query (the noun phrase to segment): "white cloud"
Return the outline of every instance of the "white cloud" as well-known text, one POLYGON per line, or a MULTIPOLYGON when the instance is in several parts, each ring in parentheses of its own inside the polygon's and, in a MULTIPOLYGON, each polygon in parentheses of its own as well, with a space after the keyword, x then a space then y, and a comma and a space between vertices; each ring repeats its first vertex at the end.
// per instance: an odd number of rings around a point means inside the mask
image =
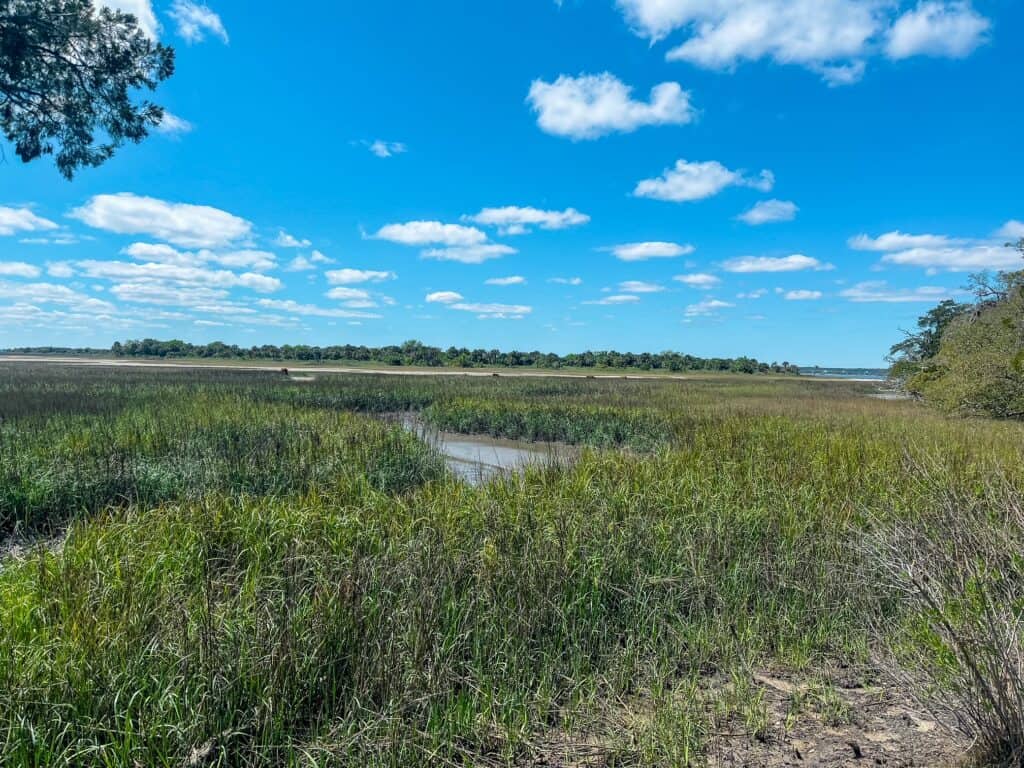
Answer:
POLYGON ((474 215, 463 217, 463 219, 480 225, 498 227, 501 235, 518 235, 528 233, 531 226, 537 226, 546 230, 560 230, 589 223, 591 218, 573 208, 569 208, 563 211, 543 210, 531 207, 506 206, 499 208, 486 208, 474 215))
POLYGON ((766 289, 757 289, 752 291, 737 294, 738 299, 756 300, 763 297, 770 292, 766 289))
POLYGON ((517 249, 499 244, 481 244, 462 247, 452 247, 441 249, 433 249, 425 250, 422 254, 423 258, 445 261, 453 261, 468 264, 479 264, 488 260, 500 258, 504 256, 518 253, 517 249))
POLYGON ((346 301, 364 301, 370 299, 370 294, 366 291, 362 289, 358 289, 347 287, 337 287, 328 291, 327 297, 332 299, 346 301))
POLYGON ((1024 238, 1024 221, 1010 220, 1001 227, 996 234, 998 237, 1014 239, 1015 240, 1024 238))
POLYGON ((697 303, 690 305, 685 309, 685 315, 687 318, 715 316, 718 310, 735 307, 731 303, 716 299, 710 298, 697 303))
POLYGON ((965 241, 956 240, 940 235, 925 234, 921 235, 914 235, 894 231, 872 238, 865 234, 858 235, 848 240, 849 247, 856 250, 881 252, 917 248, 944 248, 959 244, 965 241))
POLYGON ((926 0, 899 17, 888 32, 885 52, 891 59, 902 59, 916 55, 956 58, 964 58, 985 42, 986 35, 991 25, 990 21, 976 12, 968 2, 942 2, 926 0))
POLYGON ((39 267, 23 262, 8 262, 0 261, 0 276, 11 277, 19 277, 33 279, 41 276, 41 271, 39 267))
POLYGON ((333 285, 346 285, 366 283, 377 283, 397 279, 397 273, 389 271, 365 270, 346 268, 326 272, 325 275, 329 283, 333 285))
POLYGON ((626 281, 619 283, 618 290, 625 294, 659 293, 665 290, 664 286, 654 283, 633 280, 635 281, 626 281))
POLYGON ((379 318, 380 315, 346 309, 325 308, 307 304, 302 304, 292 300, 282 300, 260 299, 257 303, 264 308, 286 312, 302 316, 309 316, 335 318, 351 318, 374 319, 379 318))
POLYGON ((188 133, 193 130, 193 125, 188 121, 170 112, 165 110, 161 122, 157 125, 156 130, 160 133, 173 136, 188 133))
POLYGON ((408 152, 407 147, 404 143, 398 142, 389 142, 380 140, 376 140, 372 142, 363 142, 370 152, 379 158, 386 159, 398 154, 402 154, 408 152))
POLYGON ((945 288, 929 286, 909 289, 891 289, 885 281, 874 281, 872 282, 863 282, 841 292, 841 296, 853 302, 860 303, 937 303, 942 300, 953 296, 956 292, 945 288))
POLYGON ((522 276, 508 276, 510 277, 496 278, 492 278, 485 281, 485 285, 500 286, 507 286, 522 285, 526 283, 526 278, 522 276))
POLYGON ((639 296, 630 294, 631 295, 624 294, 609 296, 599 300, 587 301, 582 303, 592 305, 620 305, 636 303, 640 301, 639 296))
POLYGON ((742 221, 750 225, 755 226, 776 222, 791 221, 795 219, 799 209, 793 202, 773 199, 759 202, 750 209, 738 217, 742 221))
POLYGON ((556 277, 548 279, 548 283, 571 286, 577 286, 582 285, 583 281, 581 277, 571 277, 567 278, 563 277, 556 277))
POLYGON ((538 126, 547 133, 577 140, 594 139, 616 132, 628 133, 649 125, 683 125, 693 121, 697 114, 690 102, 690 94, 682 89, 678 83, 668 82, 662 83, 652 88, 648 103, 632 99, 632 88, 606 72, 598 75, 560 76, 553 84, 537 79, 531 84, 528 99, 533 110, 538 113, 538 126))
POLYGON ((142 32, 151 39, 155 39, 161 29, 152 7, 150 0, 102 0, 102 4, 110 8, 131 14, 135 17, 142 32))
POLYGON ((1020 269, 1022 259, 1016 250, 1000 245, 979 244, 960 247, 936 248, 916 248, 885 254, 882 258, 883 262, 897 265, 921 267, 933 271, 965 272, 992 269, 1020 269))
POLYGON ((227 251, 214 251, 203 249, 196 252, 180 251, 167 244, 135 243, 123 249, 122 253, 143 261, 182 266, 198 267, 213 263, 233 269, 248 269, 259 272, 268 271, 277 267, 276 255, 267 251, 246 249, 227 251))
POLYGON ((54 304, 72 307, 77 311, 100 312, 112 312, 115 308, 108 302, 99 300, 71 289, 65 286, 49 283, 11 283, 0 280, 0 298, 9 299, 32 304, 54 304))
POLYGON ((297 238, 283 230, 280 230, 274 242, 278 247, 287 248, 306 248, 312 245, 311 240, 297 238))
POLYGON ((443 245, 450 247, 462 247, 482 244, 487 241, 487 235, 479 229, 455 224, 446 224, 436 221, 413 221, 404 223, 386 225, 371 237, 410 246, 443 245))
POLYGON ((742 172, 730 170, 717 161, 699 162, 689 162, 680 158, 673 167, 666 169, 660 177, 641 181, 637 185, 634 191, 634 196, 674 202, 690 202, 705 199, 716 195, 725 189, 732 186, 752 188, 766 192, 771 190, 774 185, 774 174, 764 169, 757 178, 746 177, 742 172))
POLYGON ((670 242, 654 241, 650 242, 644 242, 623 244, 604 249, 614 254, 619 260, 629 262, 643 261, 655 258, 675 258, 690 254, 695 251, 694 246, 688 244, 684 245, 670 242))
POLYGON ((743 257, 726 261, 722 267, 727 271, 735 273, 759 273, 792 272, 812 269, 818 271, 825 271, 835 268, 831 265, 822 263, 817 259, 800 254, 795 254, 783 257, 743 257))
POLYGON ((64 279, 69 278, 74 276, 74 271, 70 264, 66 262, 53 262, 47 264, 47 274, 52 277, 64 279))
POLYGON ((21 232, 47 231, 57 229, 57 224, 34 214, 29 208, 16 208, 0 206, 0 236, 9 236, 21 232))
POLYGON ((188 0, 175 0, 168 14, 176 21, 178 34, 190 43, 202 42, 208 33, 220 38, 225 43, 229 42, 228 34, 218 14, 211 10, 208 6, 188 0))
POLYGON ((784 297, 786 301, 810 301, 822 299, 823 295, 822 291, 809 290, 793 290, 786 293, 784 297))
POLYGON ((314 250, 308 257, 301 255, 294 258, 286 267, 286 271, 295 272, 316 270, 318 264, 324 264, 333 263, 333 260, 327 257, 318 250, 314 250))
POLYGON ((77 262, 76 266, 86 277, 102 279, 136 281, 167 281, 192 285, 206 285, 225 288, 234 287, 244 287, 258 292, 267 293, 279 290, 284 286, 278 279, 254 273, 237 274, 226 270, 211 270, 206 268, 162 263, 133 263, 129 262, 85 260, 77 262))
POLYGON ((798 65, 817 73, 832 86, 858 82, 865 69, 865 59, 883 49, 892 59, 918 54, 960 57, 968 54, 982 41, 990 23, 972 10, 969 2, 926 0, 896 19, 902 4, 885 0, 617 0, 618 6, 635 32, 656 42, 677 30, 685 30, 686 39, 668 52, 666 59, 685 61, 709 69, 729 71, 744 61, 768 59, 777 63, 798 65))
POLYGON ((704 290, 713 288, 721 283, 721 279, 711 274, 701 273, 696 273, 692 274, 678 275, 672 279, 691 287, 704 290))
POLYGON ((433 293, 427 295, 425 300, 429 303, 454 304, 463 301, 464 297, 459 293, 452 291, 441 291, 433 293))
POLYGON ((533 312, 533 307, 521 305, 466 303, 453 303, 448 305, 451 310, 470 312, 478 315, 482 319, 520 319, 533 312))
POLYGON ((138 196, 128 193, 95 195, 87 204, 72 211, 69 215, 95 228, 121 234, 145 234, 184 247, 224 247, 251 235, 252 223, 214 207, 169 202, 149 197, 138 196))

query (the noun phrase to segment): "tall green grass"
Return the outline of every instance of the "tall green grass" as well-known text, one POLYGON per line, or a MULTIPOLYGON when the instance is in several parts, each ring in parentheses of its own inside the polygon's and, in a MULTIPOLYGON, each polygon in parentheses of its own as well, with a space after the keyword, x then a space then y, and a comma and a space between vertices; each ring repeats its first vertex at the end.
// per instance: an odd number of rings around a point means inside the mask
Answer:
POLYGON ((859 543, 883 521, 914 523, 952 492, 985 508, 987 482, 998 473, 1010 488, 1024 489, 1024 432, 1019 425, 945 421, 908 403, 873 402, 857 386, 726 379, 699 382, 489 381, 322 377, 308 384, 234 374, 148 375, 122 389, 115 372, 95 373, 76 383, 51 372, 6 383, 6 450, 41 467, 100 467, 104 457, 126 452, 135 468, 165 461, 184 481, 173 494, 95 495, 79 516, 55 509, 56 520, 75 519, 64 541, 0 565, 0 762, 32 766, 71 765, 529 765, 578 743, 592 746, 612 765, 701 765, 711 722, 700 691, 706 675, 774 665, 802 671, 870 662, 877 625, 910 620, 907 607, 876 584, 879 566, 859 543), (456 482, 413 438, 343 409, 386 413, 397 401, 421 409, 434 423, 506 436, 565 440, 590 445, 571 466, 538 467, 478 489, 456 482), (10 399, 30 401, 35 387, 64 393, 49 415, 10 399), (73 401, 89 386, 110 396, 102 412, 73 401))

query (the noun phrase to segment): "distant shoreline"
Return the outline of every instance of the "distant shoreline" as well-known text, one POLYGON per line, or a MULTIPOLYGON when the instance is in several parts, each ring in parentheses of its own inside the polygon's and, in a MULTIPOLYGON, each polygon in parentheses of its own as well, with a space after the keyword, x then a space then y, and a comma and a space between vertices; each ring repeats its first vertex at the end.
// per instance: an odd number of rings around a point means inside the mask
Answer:
POLYGON ((280 361, 258 364, 243 360, 231 360, 119 358, 97 356, 39 355, 0 354, 0 364, 45 364, 99 367, 238 370, 257 372, 280 372, 285 369, 290 371, 323 373, 410 376, 512 377, 519 378, 591 378, 609 380, 697 380, 705 378, 730 377, 775 378, 790 380, 800 378, 824 381, 860 383, 880 383, 885 379, 853 378, 838 375, 805 373, 797 377, 783 374, 751 374, 728 372, 688 372, 684 375, 670 371, 624 372, 618 369, 587 369, 583 368, 540 370, 491 367, 487 368, 415 367, 410 366, 394 367, 371 364, 364 365, 350 364, 341 366, 312 363, 308 361, 280 361))

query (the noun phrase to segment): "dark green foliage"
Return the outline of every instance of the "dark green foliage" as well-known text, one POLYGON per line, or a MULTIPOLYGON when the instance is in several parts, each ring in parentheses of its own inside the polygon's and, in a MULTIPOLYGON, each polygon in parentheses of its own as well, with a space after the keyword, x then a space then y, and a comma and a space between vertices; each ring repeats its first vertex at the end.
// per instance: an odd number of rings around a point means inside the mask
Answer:
MULTIPOLYGON (((971 287, 975 295, 974 303, 960 304, 946 300, 919 320, 920 333, 909 335, 893 348, 893 367, 890 374, 909 392, 922 397, 948 412, 1002 418, 1024 418, 1024 271, 1009 271, 995 275, 985 274, 972 276, 971 287)), ((1024 257, 1024 239, 1014 246, 1024 257)))
POLYGON ((562 356, 551 353, 452 348, 445 350, 425 345, 417 341, 408 341, 401 345, 376 348, 349 345, 325 347, 285 345, 281 346, 265 345, 246 349, 218 342, 202 345, 195 345, 179 340, 164 341, 146 339, 116 342, 110 350, 118 357, 199 358, 317 362, 379 363, 395 366, 475 368, 487 367, 504 368, 520 368, 529 367, 553 370, 567 368, 657 371, 709 371, 753 374, 758 373, 799 374, 799 368, 787 362, 769 364, 746 357, 731 359, 714 358, 705 359, 673 352, 635 354, 606 351, 575 353, 562 356))
POLYGON ((139 89, 151 90, 174 73, 174 50, 145 37, 134 16, 104 7, 97 8, 91 0, 0 0, 0 127, 24 163, 53 153, 59 171, 69 180, 79 168, 101 165, 125 142, 139 142, 163 119, 163 109, 147 101, 135 102, 133 92, 139 89))

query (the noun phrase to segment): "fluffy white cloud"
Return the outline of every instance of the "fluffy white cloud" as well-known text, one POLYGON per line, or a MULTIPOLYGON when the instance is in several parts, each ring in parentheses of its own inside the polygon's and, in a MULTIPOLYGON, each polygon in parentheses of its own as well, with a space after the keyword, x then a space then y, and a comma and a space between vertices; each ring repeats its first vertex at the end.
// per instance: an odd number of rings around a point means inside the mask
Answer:
POLYGON ((940 235, 925 234, 921 235, 914 235, 893 231, 873 238, 865 234, 858 235, 848 240, 848 245, 854 250, 883 252, 914 248, 943 248, 952 246, 963 242, 940 235))
POLYGON ((692 274, 678 275, 672 279, 690 287, 705 290, 715 287, 721 283, 721 279, 711 274, 701 273, 696 273, 692 274))
POLYGON ((429 303, 454 304, 463 301, 464 297, 459 293, 452 291, 441 291, 433 293, 427 295, 425 300, 429 303))
POLYGON ((795 254, 783 257, 743 257, 726 261, 722 267, 727 271, 735 273, 761 273, 792 272, 812 269, 810 270, 823 271, 833 269, 832 265, 822 263, 817 259, 800 254, 795 254))
POLYGON ((102 4, 115 10, 119 10, 134 15, 143 33, 155 40, 160 30, 160 26, 152 7, 150 0, 101 0, 102 4))
POLYGON ((1019 269, 1021 264, 1020 255, 1014 250, 1001 245, 978 244, 959 247, 935 248, 916 248, 885 254, 882 258, 883 262, 898 265, 920 267, 933 271, 968 272, 991 269, 1019 269))
POLYGON ((462 217, 466 220, 484 226, 498 227, 501 235, 518 235, 528 233, 531 226, 536 226, 548 230, 560 230, 589 223, 591 218, 571 207, 563 211, 543 210, 531 207, 508 206, 499 208, 486 208, 474 215, 462 217))
POLYGON ((615 255, 619 260, 629 262, 643 261, 656 258, 675 258, 690 254, 695 251, 694 246, 688 244, 684 245, 670 242, 653 241, 617 245, 606 249, 615 255))
POLYGON ((866 59, 882 48, 892 59, 919 54, 960 57, 969 53, 983 41, 989 22, 972 10, 970 3, 956 0, 926 0, 897 18, 901 4, 884 0, 617 0, 617 4, 635 32, 656 42, 677 30, 685 30, 686 40, 669 51, 666 59, 686 61, 708 69, 731 70, 741 62, 763 59, 802 66, 821 75, 831 85, 845 85, 858 81, 863 75, 866 59))
POLYGON ((407 147, 404 143, 398 142, 389 142, 380 140, 376 140, 372 142, 364 142, 371 153, 380 158, 384 159, 392 157, 395 155, 407 152, 407 147))
POLYGON ((11 283, 0 280, 0 299, 10 299, 31 304, 53 304, 71 307, 76 311, 83 312, 112 312, 115 308, 110 303, 97 299, 64 286, 50 283, 11 283))
POLYGON ((202 42, 208 33, 220 38, 225 43, 229 42, 228 34, 219 15, 213 11, 208 6, 189 0, 174 0, 169 15, 176 21, 178 34, 190 43, 202 42))
POLYGON ((318 264, 324 264, 333 263, 333 260, 327 257, 318 250, 314 250, 308 257, 300 255, 294 258, 286 267, 286 271, 295 272, 316 270, 318 264))
POLYGON ((212 270, 201 267, 162 263, 135 263, 129 262, 85 260, 76 263, 76 267, 86 277, 99 279, 180 283, 190 285, 205 285, 224 288, 241 287, 264 293, 274 292, 283 288, 282 283, 278 279, 255 273, 238 274, 225 270, 212 270))
POLYGON ((122 253, 142 261, 173 265, 198 267, 213 263, 233 269, 247 269, 259 272, 268 271, 277 267, 276 255, 267 251, 246 249, 227 251, 214 251, 203 249, 196 252, 180 251, 166 244, 134 243, 123 249, 122 253))
POLYGON ((547 133, 577 140, 595 139, 614 132, 631 132, 648 125, 683 125, 695 120, 696 112, 690 101, 690 94, 682 89, 678 83, 670 82, 661 83, 651 90, 649 102, 632 99, 632 88, 608 72, 596 75, 561 76, 551 84, 540 79, 533 81, 527 99, 538 116, 538 126, 547 133))
POLYGON ((376 232, 371 238, 384 240, 410 246, 442 245, 450 247, 463 247, 481 244, 487 242, 487 236, 481 229, 453 224, 447 224, 436 221, 413 221, 404 223, 386 225, 376 232))
POLYGON ((346 268, 326 272, 325 275, 329 283, 333 285, 348 285, 366 283, 377 283, 397 279, 397 273, 389 271, 363 270, 346 268))
POLYGON ((577 286, 582 285, 583 281, 582 278, 576 277, 571 277, 567 278, 563 277, 555 277, 548 280, 549 283, 555 284, 573 286, 577 286))
POLYGON ((1015 240, 1024 238, 1024 221, 1010 220, 1001 227, 996 234, 998 237, 1014 239, 1015 240))
POLYGON ((302 316, 309 316, 333 318, 349 318, 378 319, 380 315, 346 309, 325 308, 307 304, 302 304, 292 300, 282 300, 260 299, 258 302, 259 306, 269 309, 281 311, 302 316))
POLYGON ((0 276, 13 277, 20 277, 32 279, 39 277, 41 274, 41 268, 24 262, 8 262, 0 261, 0 276))
POLYGON ((899 17, 888 32, 886 43, 886 54, 893 59, 901 59, 916 55, 956 58, 966 57, 984 42, 991 23, 972 8, 969 2, 942 2, 927 0, 899 17))
POLYGON ((812 290, 793 290, 786 293, 784 297, 786 301, 807 301, 818 300, 822 298, 824 294, 820 291, 812 290))
POLYGON ((660 177, 644 180, 638 183, 634 191, 634 196, 674 202, 688 202, 702 200, 716 195, 725 189, 733 186, 753 188, 765 192, 770 191, 774 185, 774 176, 769 170, 763 170, 757 178, 746 177, 742 172, 730 170, 717 161, 699 162, 689 162, 680 158, 674 167, 666 169, 660 177))
POLYGON ((776 222, 791 221, 795 219, 799 209, 793 202, 773 199, 759 202, 750 209, 738 217, 742 221, 750 225, 755 226, 776 222))
POLYGON ((589 305, 608 305, 612 306, 617 305, 632 304, 640 301, 639 296, 630 294, 622 294, 609 296, 599 300, 587 301, 582 303, 589 305))
POLYGON ((944 299, 952 297, 956 292, 945 288, 930 286, 908 289, 891 289, 885 281, 863 282, 841 292, 841 296, 853 302, 862 303, 925 303, 934 304, 944 299))
POLYGON ((304 248, 309 247, 313 244, 310 240, 297 238, 283 230, 280 230, 274 242, 278 247, 287 248, 304 248))
POLYGON ((655 293, 662 292, 666 289, 661 284, 633 280, 635 281, 625 281, 618 284, 618 289, 621 293, 628 294, 655 293))
POLYGON ((517 249, 505 245, 489 243, 462 247, 452 247, 440 249, 433 249, 425 250, 422 255, 424 258, 445 261, 453 261, 468 264, 479 264, 488 260, 500 258, 504 256, 518 253, 517 249))
POLYGON ((715 316, 720 309, 725 309, 735 307, 731 303, 716 299, 710 298, 703 301, 688 306, 685 311, 685 316, 689 318, 715 316))
POLYGON ((29 208, 16 208, 0 206, 0 236, 9 236, 19 232, 47 231, 57 229, 57 224, 34 214, 29 208))
POLYGON ((160 122, 155 129, 160 133, 173 136, 188 133, 193 130, 193 125, 188 121, 166 110, 160 122))
POLYGON ((351 301, 370 300, 370 293, 362 289, 351 288, 342 286, 334 288, 328 291, 327 297, 336 300, 351 301))
POLYGON ((500 286, 507 286, 522 285, 526 283, 526 278, 522 276, 508 276, 510 277, 496 278, 492 278, 485 281, 485 285, 500 286))
POLYGON ((228 246, 251 235, 252 223, 214 207, 169 202, 154 198, 138 196, 129 193, 95 195, 87 204, 72 211, 69 215, 95 228, 121 234, 146 234, 182 247, 215 248, 228 246))

